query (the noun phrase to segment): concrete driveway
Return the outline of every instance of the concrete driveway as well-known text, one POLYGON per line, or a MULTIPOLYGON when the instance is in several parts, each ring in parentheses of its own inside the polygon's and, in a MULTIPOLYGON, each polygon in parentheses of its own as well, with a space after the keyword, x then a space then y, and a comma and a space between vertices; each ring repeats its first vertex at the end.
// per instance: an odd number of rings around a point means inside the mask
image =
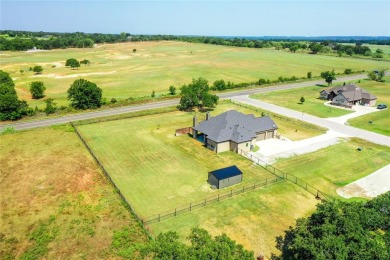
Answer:
POLYGON ((286 158, 297 155, 313 152, 318 150, 338 143, 344 140, 345 137, 350 137, 347 135, 341 134, 341 133, 329 130, 326 134, 298 141, 292 141, 286 138, 276 139, 274 138, 256 142, 256 144, 260 149, 256 152, 249 152, 257 158, 260 158, 263 162, 269 164, 273 164, 277 159, 282 158, 286 158))
MULTIPOLYGON (((346 122, 350 119, 354 118, 371 113, 378 112, 382 111, 380 110, 375 107, 363 106, 359 105, 355 105, 351 108, 353 109, 345 109, 347 110, 354 111, 354 112, 343 116, 330 118, 327 118, 327 120, 338 123, 342 124, 346 124, 346 122)), ((340 107, 336 106, 330 105, 330 102, 325 102, 324 105, 337 108, 340 109, 340 107)))
POLYGON ((336 190, 338 195, 345 198, 360 197, 369 198, 373 198, 390 190, 390 164, 369 175, 343 187, 336 190))

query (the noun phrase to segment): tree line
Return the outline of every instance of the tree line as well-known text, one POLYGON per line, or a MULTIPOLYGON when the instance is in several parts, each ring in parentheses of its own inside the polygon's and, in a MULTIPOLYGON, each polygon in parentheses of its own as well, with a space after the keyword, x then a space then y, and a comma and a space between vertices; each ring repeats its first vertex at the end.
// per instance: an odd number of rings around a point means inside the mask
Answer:
POLYGON ((342 44, 336 41, 328 40, 304 41, 301 39, 287 39, 283 38, 277 39, 228 38, 224 37, 194 36, 156 35, 133 35, 123 32, 119 34, 84 33, 80 32, 72 33, 60 33, 13 31, 4 30, 0 32, 0 50, 22 51, 34 48, 49 50, 53 49, 74 47, 77 48, 89 48, 98 43, 111 43, 126 42, 174 40, 187 42, 239 47, 256 48, 274 48, 278 50, 285 49, 294 52, 299 50, 310 51, 312 54, 333 52, 339 55, 357 55, 370 56, 374 58, 383 58, 384 52, 379 48, 373 53, 369 47, 361 45, 364 43, 390 45, 390 40, 384 39, 380 40, 376 39, 366 39, 355 43, 355 45, 348 45, 342 44))

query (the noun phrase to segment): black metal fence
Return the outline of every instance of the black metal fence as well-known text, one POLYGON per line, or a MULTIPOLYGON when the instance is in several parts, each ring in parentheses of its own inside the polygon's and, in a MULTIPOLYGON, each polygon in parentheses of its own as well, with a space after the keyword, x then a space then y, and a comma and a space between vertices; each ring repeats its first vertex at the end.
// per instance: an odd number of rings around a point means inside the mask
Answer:
POLYGON ((283 177, 275 176, 275 178, 266 179, 261 182, 255 183, 229 190, 225 192, 217 194, 189 204, 177 207, 168 211, 145 218, 143 222, 145 224, 150 224, 162 221, 163 220, 174 217, 180 214, 204 207, 207 205, 221 201, 243 193, 250 191, 273 184, 283 181, 283 177))
POLYGON ((301 179, 293 175, 280 170, 262 160, 258 157, 252 154, 246 152, 241 149, 237 148, 237 152, 242 155, 251 160, 256 164, 262 167, 268 171, 276 176, 289 181, 303 188, 313 195, 318 199, 334 202, 335 198, 330 195, 323 192, 308 183, 301 179))

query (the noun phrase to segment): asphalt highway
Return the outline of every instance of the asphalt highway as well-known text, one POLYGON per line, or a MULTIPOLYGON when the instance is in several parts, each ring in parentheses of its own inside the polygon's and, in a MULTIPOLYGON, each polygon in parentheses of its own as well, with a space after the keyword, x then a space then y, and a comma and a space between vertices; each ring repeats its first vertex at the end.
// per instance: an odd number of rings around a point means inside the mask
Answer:
MULTIPOLYGON (((128 106, 90 112, 73 114, 53 118, 32 120, 30 121, 24 121, 0 125, 0 130, 6 127, 12 127, 16 130, 23 130, 54 125, 68 123, 74 121, 83 120, 101 117, 117 115, 126 113, 166 107, 179 105, 179 99, 171 99, 171 100, 128 106)), ((291 89, 312 86, 318 84, 327 84, 322 80, 316 80, 312 81, 308 81, 296 83, 284 84, 277 85, 266 87, 241 90, 229 92, 219 93, 218 96, 222 99, 231 99, 240 96, 244 96, 256 93, 263 93, 286 89, 291 89)), ((340 77, 333 83, 341 83, 347 81, 352 81, 367 78, 367 74, 359 74, 355 75, 340 77)))

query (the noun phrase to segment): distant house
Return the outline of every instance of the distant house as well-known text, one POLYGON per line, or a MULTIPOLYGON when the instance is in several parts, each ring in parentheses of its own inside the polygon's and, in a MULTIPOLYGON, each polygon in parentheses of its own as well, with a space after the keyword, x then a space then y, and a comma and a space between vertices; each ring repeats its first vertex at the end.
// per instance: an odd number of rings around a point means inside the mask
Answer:
POLYGON ((216 187, 218 189, 224 188, 235 184, 241 183, 243 179, 243 175, 241 171, 234 165, 235 166, 232 166, 209 172, 208 179, 209 184, 216 187))
POLYGON ((374 106, 377 98, 373 95, 367 91, 361 88, 354 84, 350 84, 343 86, 339 86, 324 90, 320 91, 320 98, 328 100, 337 105, 347 106, 354 105, 358 104, 368 106, 374 106))
POLYGON ((246 115, 235 110, 231 110, 214 117, 210 117, 210 114, 206 114, 206 120, 198 124, 196 117, 194 117, 193 126, 193 137, 198 139, 200 135, 206 147, 218 153, 226 151, 233 151, 237 152, 239 148, 244 151, 250 151, 254 146, 255 142, 275 137, 278 128, 274 121, 269 116, 260 117, 256 117, 252 114, 246 115))

